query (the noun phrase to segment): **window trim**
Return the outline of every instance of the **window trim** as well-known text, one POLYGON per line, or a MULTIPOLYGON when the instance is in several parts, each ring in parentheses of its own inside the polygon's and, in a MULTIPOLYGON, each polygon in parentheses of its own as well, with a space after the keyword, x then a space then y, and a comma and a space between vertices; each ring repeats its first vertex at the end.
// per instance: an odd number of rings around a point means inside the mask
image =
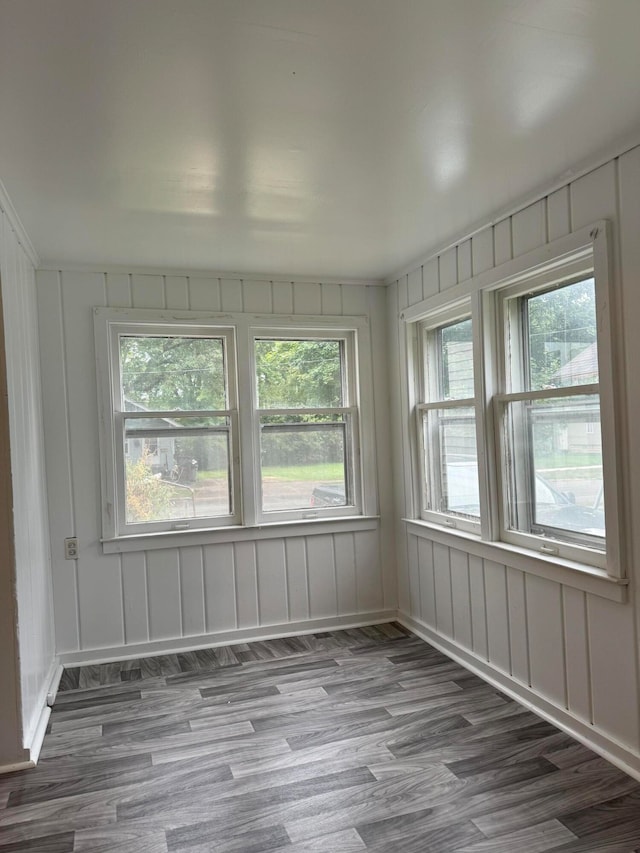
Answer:
MULTIPOLYGON (((477 418, 478 430, 478 461, 480 484, 481 528, 479 539, 485 543, 541 557, 535 548, 520 546, 504 541, 502 528, 503 509, 497 431, 496 398, 503 393, 505 377, 498 340, 502 333, 496 310, 497 293, 520 287, 534 280, 541 284, 567 279, 580 266, 594 277, 596 284, 596 315, 598 327, 598 358, 599 362, 605 516, 607 524, 606 568, 598 568, 592 548, 585 554, 576 551, 578 563, 560 555, 552 558, 575 569, 602 573, 603 577, 624 582, 624 540, 622 534, 622 489, 621 460, 624 456, 620 426, 620 382, 613 367, 620 352, 614 348, 611 332, 611 313, 615 298, 612 270, 611 224, 602 220, 478 275, 450 291, 437 294, 401 312, 400 319, 404 321, 407 335, 407 352, 416 356, 415 329, 418 323, 447 310, 465 300, 471 300, 474 335, 474 360, 476 367, 476 395, 481 416, 477 418), (413 336, 414 347, 409 346, 413 336)), ((419 519, 419 475, 412 464, 414 510, 411 517, 419 519)), ((409 405, 415 410, 416 398, 410 386, 420 367, 414 360, 414 367, 409 366, 409 405)), ((447 528, 454 537, 457 533, 447 528)))
POLYGON ((101 307, 93 308, 98 399, 102 534, 101 539, 106 554, 140 549, 146 541, 153 548, 166 539, 190 541, 203 535, 226 541, 247 532, 268 528, 299 531, 301 527, 325 526, 332 523, 354 523, 377 518, 378 510, 372 363, 369 323, 367 316, 327 315, 264 315, 101 307), (128 327, 140 334, 161 328, 188 329, 185 334, 216 336, 221 328, 229 331, 235 344, 235 362, 228 389, 230 406, 232 389, 249 388, 250 394, 237 394, 237 439, 233 455, 238 474, 235 493, 237 518, 225 517, 222 523, 199 525, 190 521, 187 528, 177 530, 165 525, 145 525, 142 531, 118 528, 118 491, 114 425, 114 395, 118 394, 119 364, 114 362, 114 328, 128 327), (276 333, 280 337, 352 337, 353 408, 359 411, 354 427, 354 448, 359 450, 359 458, 354 454, 354 488, 356 504, 346 507, 315 508, 309 511, 285 511, 280 518, 262 517, 259 510, 259 476, 253 476, 258 458, 255 426, 258 422, 252 338, 276 333))

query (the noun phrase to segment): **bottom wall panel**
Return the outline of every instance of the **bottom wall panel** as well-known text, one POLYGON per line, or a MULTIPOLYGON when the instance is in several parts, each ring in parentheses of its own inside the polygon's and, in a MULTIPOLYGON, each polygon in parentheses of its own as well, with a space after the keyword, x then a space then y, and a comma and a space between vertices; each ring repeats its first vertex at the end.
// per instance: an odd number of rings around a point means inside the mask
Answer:
POLYGON ((398 613, 397 619, 401 624, 462 665, 542 717, 557 726, 588 747, 633 777, 640 780, 640 754, 611 737, 605 732, 585 723, 567 711, 556 706, 521 683, 495 668, 489 663, 444 637, 437 634, 422 622, 404 613, 398 613))
POLYGON ((352 628, 394 621, 397 615, 396 610, 381 610, 381 611, 307 620, 260 627, 237 629, 188 637, 141 643, 124 646, 104 647, 96 649, 59 654, 59 662, 64 665, 92 665, 153 655, 188 651, 266 639, 273 639, 328 630, 352 628))

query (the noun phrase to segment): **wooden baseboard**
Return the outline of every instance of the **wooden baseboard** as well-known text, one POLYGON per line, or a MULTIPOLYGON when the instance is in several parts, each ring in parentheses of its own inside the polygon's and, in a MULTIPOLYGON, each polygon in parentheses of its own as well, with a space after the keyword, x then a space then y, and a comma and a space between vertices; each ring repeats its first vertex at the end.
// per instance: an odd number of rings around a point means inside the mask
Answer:
POLYGON ((212 633, 183 638, 177 638, 130 645, 62 653, 58 655, 60 663, 65 667, 94 665, 161 654, 172 654, 226 645, 314 633, 320 631, 352 628, 394 621, 398 615, 394 609, 373 612, 307 620, 295 622, 212 633))

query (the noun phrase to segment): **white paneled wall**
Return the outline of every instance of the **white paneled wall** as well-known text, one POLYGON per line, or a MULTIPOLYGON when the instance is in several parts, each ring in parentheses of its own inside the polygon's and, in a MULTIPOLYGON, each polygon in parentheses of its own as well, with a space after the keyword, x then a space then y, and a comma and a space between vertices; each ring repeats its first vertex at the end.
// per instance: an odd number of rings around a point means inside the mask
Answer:
POLYGON ((510 565, 507 551, 499 562, 485 559, 454 534, 432 533, 428 528, 400 523, 397 536, 399 605, 401 613, 427 636, 488 677, 510 689, 617 760, 640 773, 639 654, 638 646, 640 531, 640 445, 637 434, 640 421, 640 167, 640 148, 636 148, 484 230, 398 278, 389 288, 390 353, 393 423, 393 456, 397 517, 416 517, 410 473, 414 465, 409 406, 410 379, 401 312, 407 307, 447 289, 453 299, 458 284, 602 218, 613 223, 614 344, 618 349, 620 396, 622 403, 624 519, 628 576, 631 580, 629 603, 621 604, 547 578, 521 571, 522 561, 510 565))
POLYGON ((364 621, 396 611, 396 594, 392 513, 391 467, 387 450, 389 439, 386 296, 385 288, 373 285, 257 280, 42 270, 38 278, 44 409, 48 427, 46 437, 57 649, 63 660, 90 660, 207 643, 263 634, 300 630, 314 625, 364 621), (302 535, 279 538, 273 532, 247 540, 104 555, 100 544, 99 459, 92 311, 93 306, 177 309, 257 313, 367 315, 371 325, 376 440, 381 522, 335 526, 340 532, 317 534, 307 525, 302 535), (63 539, 73 534, 79 538, 79 560, 69 561, 63 558, 63 539))
POLYGON ((0 207, 0 272, 4 317, 10 428, 17 599, 18 605, 18 634, 23 742, 24 748, 38 750, 34 740, 45 732, 39 730, 54 669, 55 648, 53 635, 48 522, 47 517, 39 352, 34 265, 21 243, 12 223, 12 217, 0 207))

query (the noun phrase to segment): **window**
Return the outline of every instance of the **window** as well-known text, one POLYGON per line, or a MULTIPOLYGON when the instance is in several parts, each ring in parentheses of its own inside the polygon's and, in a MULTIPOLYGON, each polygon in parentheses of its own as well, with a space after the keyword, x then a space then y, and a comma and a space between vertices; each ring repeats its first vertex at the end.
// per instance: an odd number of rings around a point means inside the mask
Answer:
MULTIPOLYGON (((350 317, 352 328, 336 328, 324 317, 285 332, 271 317, 226 316, 221 326, 209 317, 205 323, 197 314, 95 309, 95 326, 100 402, 103 538, 107 540, 124 536, 363 515, 362 480, 373 483, 371 463, 362 464, 360 375, 370 370, 357 345, 367 336, 364 320, 350 317)), ((371 446, 370 431, 365 430, 365 445, 371 446)), ((371 404, 365 393, 365 411, 371 404)))
POLYGON ((609 329, 610 296, 606 222, 565 238, 556 258, 549 249, 540 252, 540 263, 528 269, 510 261, 508 275, 472 280, 454 304, 447 304, 443 293, 408 311, 404 318, 412 323, 416 355, 417 492, 421 519, 474 533, 487 542, 503 542, 570 562, 605 569, 613 578, 621 576, 616 440, 615 375, 609 329))
POLYGON ((306 514, 327 507, 348 509, 352 514, 357 503, 353 462, 357 432, 357 407, 354 400, 355 383, 351 375, 353 336, 331 339, 324 337, 289 338, 260 336, 254 340, 257 407, 257 426, 259 431, 261 511, 264 517, 273 517, 284 512, 296 510, 306 514))
POLYGON ((421 389, 424 402, 417 406, 418 427, 420 440, 422 518, 439 521, 444 516, 445 523, 473 530, 478 528, 480 512, 478 486, 478 466, 476 436, 472 323, 471 317, 451 319, 438 314, 433 323, 422 323, 419 330, 423 357, 421 364, 421 389))

